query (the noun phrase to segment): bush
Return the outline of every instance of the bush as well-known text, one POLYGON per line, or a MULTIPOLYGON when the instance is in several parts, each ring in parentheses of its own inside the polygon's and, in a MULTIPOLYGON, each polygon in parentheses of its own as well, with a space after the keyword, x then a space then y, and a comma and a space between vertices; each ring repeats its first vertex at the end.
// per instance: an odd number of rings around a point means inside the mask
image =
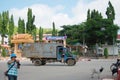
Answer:
POLYGON ((106 47, 104 50, 104 54, 105 58, 108 58, 108 49, 106 47))
POLYGON ((6 57, 7 54, 6 53, 5 49, 3 47, 2 52, 2 56, 5 57, 6 57))
POLYGON ((72 54, 77 55, 78 55, 80 54, 76 51, 72 51, 72 54))
POLYGON ((82 53, 77 51, 72 51, 72 55, 73 54, 77 56, 82 56, 82 53))

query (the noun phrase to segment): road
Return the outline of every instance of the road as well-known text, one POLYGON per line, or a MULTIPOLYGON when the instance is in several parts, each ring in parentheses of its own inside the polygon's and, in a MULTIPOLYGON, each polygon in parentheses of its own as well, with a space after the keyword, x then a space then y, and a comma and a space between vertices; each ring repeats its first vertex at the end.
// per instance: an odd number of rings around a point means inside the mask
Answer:
MULTIPOLYGON (((44 66, 35 66, 29 61, 21 61, 21 65, 22 64, 20 69, 19 72, 18 80, 97 80, 97 76, 95 75, 96 76, 92 79, 90 78, 91 76, 90 74, 92 73, 92 69, 98 69, 102 66, 104 67, 104 71, 102 72, 100 77, 102 78, 111 76, 111 73, 109 68, 111 64, 112 63, 116 61, 114 60, 108 59, 110 60, 104 59, 99 59, 97 60, 86 61, 82 61, 76 62, 78 63, 74 66, 69 66, 65 65, 62 63, 54 62, 56 63, 49 63, 44 66)), ((0 80, 4 80, 3 72, 4 74, 4 72, 7 68, 6 61, 0 61, 0 80)))

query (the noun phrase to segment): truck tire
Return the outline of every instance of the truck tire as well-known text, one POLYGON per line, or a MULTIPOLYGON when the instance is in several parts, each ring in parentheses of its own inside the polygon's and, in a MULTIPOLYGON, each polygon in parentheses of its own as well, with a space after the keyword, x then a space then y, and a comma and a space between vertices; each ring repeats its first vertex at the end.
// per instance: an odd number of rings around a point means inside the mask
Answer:
POLYGON ((37 59, 38 60, 34 60, 34 65, 36 66, 40 66, 42 64, 41 60, 37 59))
POLYGON ((67 61, 67 65, 70 66, 74 66, 76 63, 77 62, 73 59, 68 59, 67 61))

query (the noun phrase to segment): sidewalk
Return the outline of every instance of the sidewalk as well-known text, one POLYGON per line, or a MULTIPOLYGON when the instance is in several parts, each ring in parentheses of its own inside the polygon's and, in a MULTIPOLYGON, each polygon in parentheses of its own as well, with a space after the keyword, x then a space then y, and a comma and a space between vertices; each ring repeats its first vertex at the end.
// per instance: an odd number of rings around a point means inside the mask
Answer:
MULTIPOLYGON (((7 61, 11 59, 8 57, 0 57, 0 61, 7 61)), ((30 59, 22 57, 21 58, 17 58, 18 60, 23 61, 28 61, 30 59)))
POLYGON ((107 59, 103 57, 80 57, 79 56, 78 61, 85 61, 98 60, 118 60, 116 59, 120 58, 119 56, 109 56, 107 59))
POLYGON ((11 59, 8 57, 0 57, 0 61, 6 61, 11 59))
POLYGON ((116 80, 114 79, 109 79, 105 78, 107 79, 101 79, 104 80, 116 80))

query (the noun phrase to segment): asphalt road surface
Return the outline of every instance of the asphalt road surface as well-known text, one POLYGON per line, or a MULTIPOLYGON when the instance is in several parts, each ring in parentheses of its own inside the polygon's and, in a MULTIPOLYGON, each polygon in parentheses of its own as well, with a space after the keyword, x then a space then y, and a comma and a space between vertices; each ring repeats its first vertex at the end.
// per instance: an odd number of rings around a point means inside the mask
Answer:
MULTIPOLYGON (((97 75, 95 75, 93 79, 91 77, 92 70, 94 69, 94 68, 98 70, 101 66, 105 68, 104 69, 100 76, 100 78, 111 77, 111 75, 110 68, 109 68, 112 63, 116 61, 112 59, 106 60, 108 59, 99 59, 97 60, 86 61, 82 61, 76 62, 78 63, 74 66, 68 66, 62 63, 57 62, 53 63, 49 63, 43 66, 35 66, 29 61, 21 61, 21 67, 19 71, 18 80, 94 80, 98 80, 97 77, 97 75)), ((5 80, 3 73, 4 73, 4 72, 7 68, 6 61, 0 61, 0 80, 5 80)))

